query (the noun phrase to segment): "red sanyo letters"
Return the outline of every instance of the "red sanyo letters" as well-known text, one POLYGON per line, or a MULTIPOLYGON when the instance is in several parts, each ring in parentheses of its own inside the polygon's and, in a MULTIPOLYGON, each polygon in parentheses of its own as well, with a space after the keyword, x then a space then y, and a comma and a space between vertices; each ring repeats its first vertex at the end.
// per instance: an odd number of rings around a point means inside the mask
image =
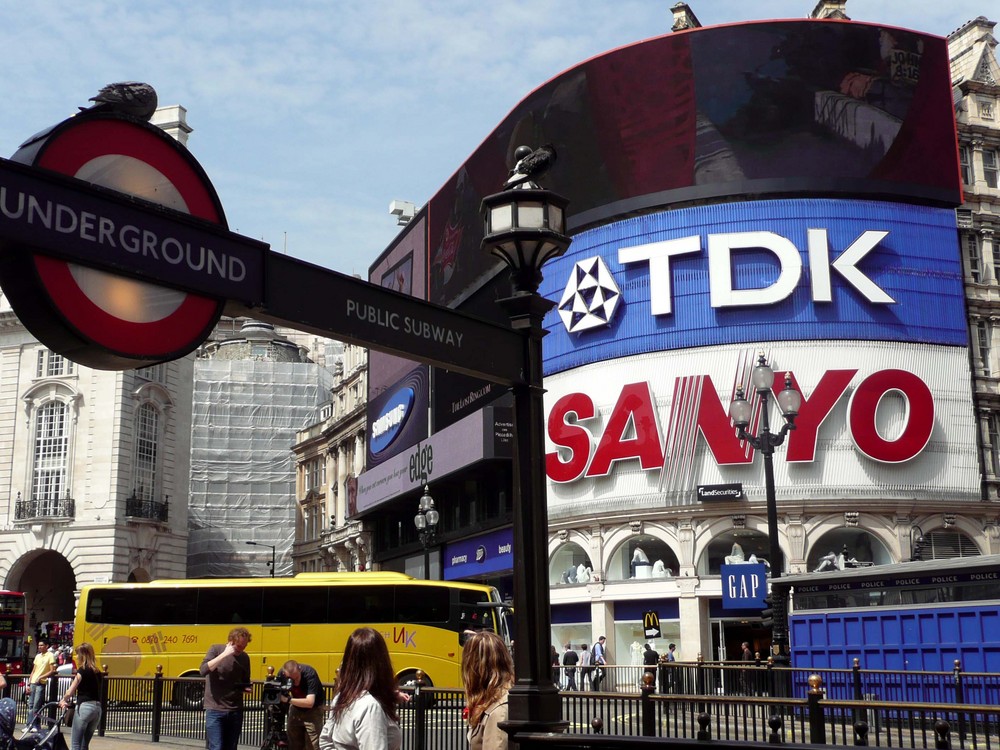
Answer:
MULTIPOLYGON (((548 438, 560 449, 546 454, 546 473, 553 482, 566 483, 585 477, 607 476, 617 461, 637 460, 645 471, 664 468, 664 446, 678 430, 685 430, 695 439, 699 430, 719 465, 752 463, 753 451, 738 438, 727 413, 728 404, 720 402, 710 376, 677 377, 665 441, 661 436, 655 401, 648 382, 625 384, 602 431, 596 423, 593 432, 588 426, 597 414, 593 400, 585 393, 566 394, 553 405, 548 418, 548 438)), ((929 442, 934 422, 934 401, 928 385, 912 373, 894 368, 873 372, 856 385, 847 409, 848 430, 857 449, 873 460, 890 463, 906 462, 918 455, 929 442), (892 393, 900 394, 907 402, 905 425, 893 440, 881 436, 876 428, 876 416, 881 399, 892 393)), ((804 394, 796 424, 797 429, 788 434, 785 459, 790 462, 811 462, 815 459, 818 434, 823 423, 856 375, 857 369, 827 370, 806 399, 804 394)), ((774 394, 784 387, 783 378, 775 378, 774 394)))

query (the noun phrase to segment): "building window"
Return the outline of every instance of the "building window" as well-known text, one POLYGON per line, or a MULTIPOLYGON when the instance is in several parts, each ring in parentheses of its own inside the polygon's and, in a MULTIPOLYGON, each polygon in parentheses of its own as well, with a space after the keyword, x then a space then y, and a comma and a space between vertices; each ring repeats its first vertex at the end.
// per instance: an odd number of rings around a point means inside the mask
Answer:
POLYGON ((73 374, 73 363, 61 355, 46 349, 42 349, 37 352, 36 371, 36 377, 57 377, 73 374))
POLYGON ((961 177, 963 184, 968 185, 972 185, 974 181, 972 176, 971 163, 971 154, 969 146, 959 146, 961 177))
POLYGON ((994 477, 1000 477, 1000 413, 992 412, 987 419, 987 424, 989 439, 989 465, 990 471, 994 477))
POLYGON ((980 321, 976 324, 980 366, 982 375, 987 376, 991 375, 990 362, 990 343, 991 333, 989 323, 985 321, 980 321))
POLYGON ((978 237, 973 233, 969 232, 964 234, 964 240, 969 266, 969 270, 972 281, 980 283, 983 277, 983 268, 980 245, 978 237))
POLYGON ((32 499, 42 501, 55 501, 68 497, 67 479, 69 440, 68 408, 66 404, 56 401, 51 401, 40 407, 36 412, 33 463, 32 499))
POLYGON ((147 367, 140 368, 135 371, 137 376, 156 383, 166 384, 166 363, 161 363, 147 367))
POLYGON ((306 481, 305 489, 307 492, 311 490, 317 491, 325 485, 326 481, 326 463, 323 457, 307 460, 305 465, 306 481))
POLYGON ((159 413, 152 404, 146 403, 139 406, 136 416, 135 464, 133 494, 136 499, 147 502, 157 501, 157 472, 159 413))
POLYGON ((1000 167, 998 163, 998 155, 996 150, 984 149, 982 154, 983 158, 983 169, 985 182, 989 188, 998 188, 998 167, 1000 167))

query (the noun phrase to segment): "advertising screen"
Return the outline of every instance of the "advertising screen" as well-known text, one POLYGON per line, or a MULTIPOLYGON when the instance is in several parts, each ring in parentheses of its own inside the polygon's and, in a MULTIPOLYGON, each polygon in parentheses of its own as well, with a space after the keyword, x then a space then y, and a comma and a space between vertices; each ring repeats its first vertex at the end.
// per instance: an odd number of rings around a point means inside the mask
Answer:
POLYGON ((520 102, 431 200, 428 211, 429 299, 446 305, 463 297, 488 277, 496 262, 480 250, 482 231, 479 206, 483 196, 499 191, 518 145, 554 145, 559 158, 542 183, 569 198, 568 216, 571 229, 597 225, 624 214, 724 196, 823 193, 955 205, 961 202, 956 149, 943 146, 956 141, 945 39, 877 25, 822 21, 773 21, 697 29, 648 40, 595 57, 555 77, 520 102))
POLYGON ((595 361, 655 351, 774 340, 857 340, 931 343, 965 348, 968 339, 961 265, 953 210, 874 201, 790 199, 699 206, 628 219, 578 234, 566 255, 548 263, 541 293, 558 304, 546 317, 545 375, 595 361))

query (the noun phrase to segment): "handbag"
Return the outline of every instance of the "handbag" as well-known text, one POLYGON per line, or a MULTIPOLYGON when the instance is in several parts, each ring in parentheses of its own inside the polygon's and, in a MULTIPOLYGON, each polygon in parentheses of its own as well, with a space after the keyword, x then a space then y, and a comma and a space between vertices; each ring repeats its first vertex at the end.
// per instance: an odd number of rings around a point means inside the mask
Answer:
POLYGON ((72 727, 72 723, 74 718, 75 712, 75 702, 68 702, 63 717, 63 722, 66 727, 72 727))

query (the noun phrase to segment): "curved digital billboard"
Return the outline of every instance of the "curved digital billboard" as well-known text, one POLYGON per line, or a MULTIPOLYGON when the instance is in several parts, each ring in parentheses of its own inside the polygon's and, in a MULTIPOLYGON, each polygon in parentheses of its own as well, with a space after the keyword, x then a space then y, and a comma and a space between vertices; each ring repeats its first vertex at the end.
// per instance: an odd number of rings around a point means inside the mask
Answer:
POLYGON ((955 141, 946 39, 900 29, 851 22, 810 20, 765 22, 703 28, 652 39, 597 56, 557 76, 521 101, 428 204, 428 283, 430 300, 446 304, 459 302, 496 267, 481 249, 480 198, 498 190, 518 145, 554 144, 560 158, 544 180, 545 186, 568 197, 570 228, 579 229, 667 206, 730 196, 843 195, 954 206, 962 201, 956 150, 941 146, 955 141))

